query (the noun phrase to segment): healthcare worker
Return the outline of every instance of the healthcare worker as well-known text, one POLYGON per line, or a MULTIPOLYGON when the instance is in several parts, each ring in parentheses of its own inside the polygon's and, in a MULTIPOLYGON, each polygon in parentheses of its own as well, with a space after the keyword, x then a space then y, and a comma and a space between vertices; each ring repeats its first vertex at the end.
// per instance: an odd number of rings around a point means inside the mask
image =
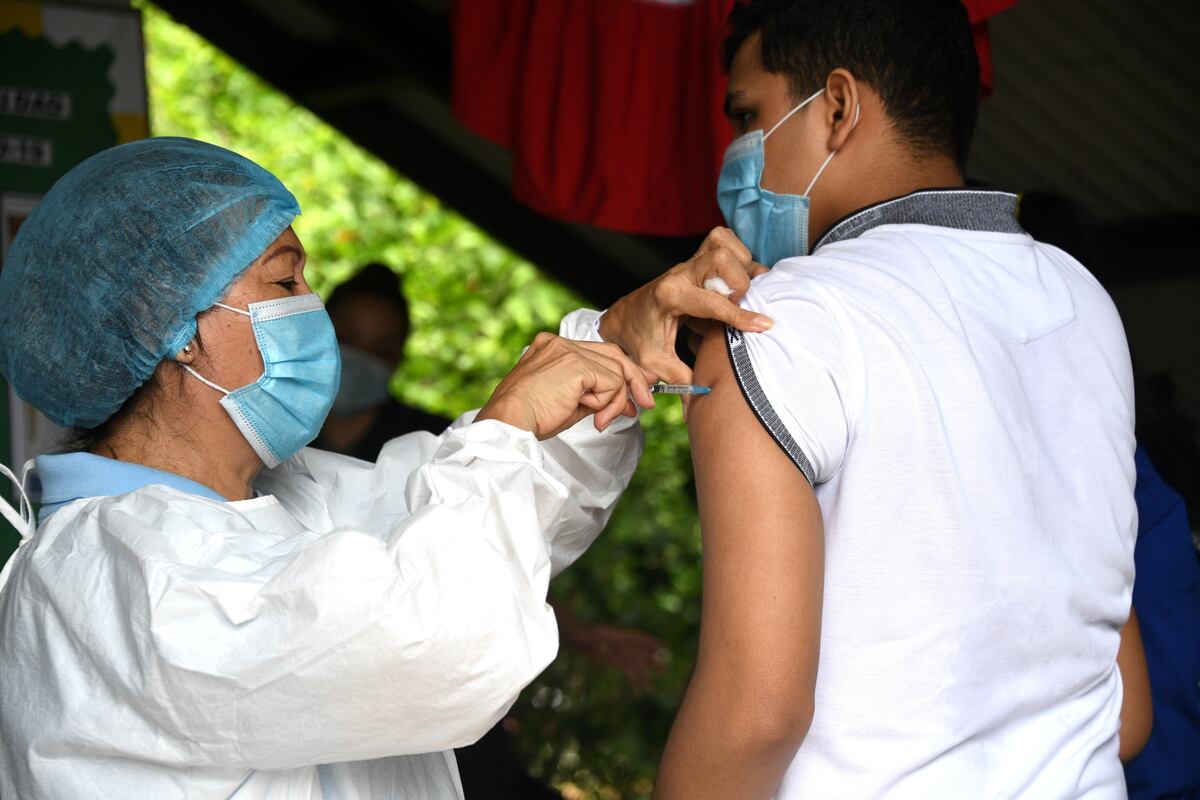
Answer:
MULTIPOLYGON (((633 405, 653 406, 645 375, 616 346, 598 342, 598 313, 581 310, 563 320, 562 338, 541 334, 481 410, 464 416, 440 437, 420 432, 390 442, 374 465, 310 448, 338 388, 339 350, 327 313, 304 281, 305 250, 290 226, 300 208, 276 177, 234 153, 195 140, 160 138, 123 145, 93 156, 62 177, 23 224, 0 276, 0 369, 18 395, 59 424, 81 431, 78 452, 39 456, 32 468, 41 483, 41 517, 2 506, 23 540, 0 576, 0 798, 456 798, 462 794, 450 748, 471 742, 490 727, 557 652, 556 624, 545 599, 549 578, 577 558, 599 532, 635 468, 641 442, 633 405)), ((749 284, 706 257, 661 277, 664 301, 636 321, 646 329, 713 302, 699 287, 707 272, 749 284)), ((729 304, 725 320, 761 331, 763 322, 729 304)))

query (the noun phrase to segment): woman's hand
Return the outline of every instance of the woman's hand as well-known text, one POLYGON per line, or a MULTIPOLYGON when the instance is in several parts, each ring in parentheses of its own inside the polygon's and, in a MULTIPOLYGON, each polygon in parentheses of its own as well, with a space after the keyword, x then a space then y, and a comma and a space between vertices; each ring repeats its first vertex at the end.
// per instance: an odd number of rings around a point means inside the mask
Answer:
POLYGON ((540 439, 548 439, 569 428, 586 416, 593 414, 596 430, 603 431, 620 415, 636 416, 636 406, 651 408, 655 402, 649 391, 649 383, 657 380, 655 375, 638 367, 616 345, 569 340, 542 332, 534 340, 515 367, 501 382, 475 420, 496 419, 533 433, 540 439))
POLYGON ((740 308, 737 303, 748 289, 752 277, 766 271, 765 267, 752 261, 750 252, 729 228, 714 228, 690 261, 679 264, 656 279, 615 302, 601 318, 600 333, 604 340, 618 345, 640 365, 655 372, 662 380, 672 383, 691 383, 691 371, 675 354, 675 345, 680 319, 699 336, 714 321, 731 325, 743 331, 763 332, 773 325, 769 318, 740 308))

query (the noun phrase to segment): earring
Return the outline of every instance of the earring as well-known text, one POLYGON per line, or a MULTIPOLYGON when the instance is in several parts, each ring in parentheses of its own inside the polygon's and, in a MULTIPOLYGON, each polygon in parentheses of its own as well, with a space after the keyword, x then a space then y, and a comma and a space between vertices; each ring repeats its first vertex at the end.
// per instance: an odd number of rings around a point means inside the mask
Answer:
POLYGON ((190 342, 184 346, 182 352, 189 356, 193 354, 193 346, 192 342, 190 342))

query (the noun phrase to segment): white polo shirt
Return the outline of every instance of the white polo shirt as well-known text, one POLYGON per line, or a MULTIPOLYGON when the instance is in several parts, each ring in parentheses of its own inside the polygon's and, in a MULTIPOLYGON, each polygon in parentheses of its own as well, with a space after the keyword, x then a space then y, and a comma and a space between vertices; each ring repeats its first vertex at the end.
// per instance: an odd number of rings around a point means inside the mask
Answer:
POLYGON ((784 260, 753 284, 742 305, 775 318, 775 328, 764 334, 728 333, 730 357, 747 401, 776 441, 815 486, 824 519, 826 546, 824 605, 814 721, 778 792, 779 798, 1125 798, 1117 740, 1122 689, 1115 658, 1130 605, 1136 525, 1132 376, 1122 325, 1110 299, 1084 267, 1060 250, 1033 240, 1015 222, 1015 196, 990 190, 922 191, 866 209, 833 226, 809 257, 784 260))

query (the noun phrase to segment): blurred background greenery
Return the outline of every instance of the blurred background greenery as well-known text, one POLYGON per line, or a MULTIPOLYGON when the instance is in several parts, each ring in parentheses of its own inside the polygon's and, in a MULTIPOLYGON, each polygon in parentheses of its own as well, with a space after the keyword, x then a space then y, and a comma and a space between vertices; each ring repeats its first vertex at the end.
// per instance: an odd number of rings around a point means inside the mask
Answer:
MULTIPOLYGON (((243 153, 280 177, 296 195, 304 212, 294 226, 309 252, 308 279, 324 295, 368 261, 382 261, 404 276, 414 324, 406 361, 394 379, 393 390, 401 400, 451 417, 481 404, 537 331, 556 330, 561 315, 587 302, 489 238, 483 232, 147 2, 138 4, 144 13, 152 132, 204 139, 243 153)), ((551 594, 580 618, 641 629, 664 641, 671 652, 666 671, 650 692, 636 697, 616 669, 598 667, 568 650, 523 694, 513 712, 519 748, 534 774, 551 781, 568 799, 649 797, 659 755, 693 660, 698 630, 700 574, 699 536, 686 435, 678 404, 669 399, 643 417, 647 443, 642 465, 604 535, 585 557, 557 580, 551 594)))

